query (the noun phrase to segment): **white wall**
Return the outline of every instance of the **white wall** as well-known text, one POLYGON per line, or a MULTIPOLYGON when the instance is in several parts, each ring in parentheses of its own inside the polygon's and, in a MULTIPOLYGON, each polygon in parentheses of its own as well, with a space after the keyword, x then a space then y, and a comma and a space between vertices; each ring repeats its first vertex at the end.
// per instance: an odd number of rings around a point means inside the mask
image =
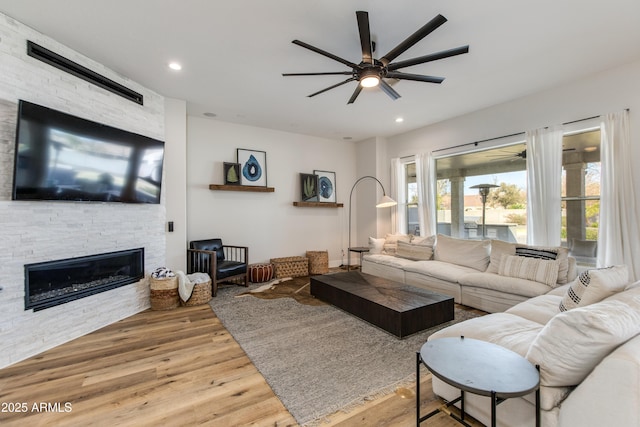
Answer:
POLYGON ((113 203, 11 201, 14 154, 14 145, 18 100, 23 99, 89 119, 158 139, 164 139, 164 101, 162 97, 0 13, 0 288, 0 368, 9 365, 143 310, 149 306, 149 292, 146 280, 37 312, 24 309, 24 264, 143 247, 145 251, 145 268, 148 272, 165 263, 165 212, 164 199, 160 205, 136 205, 113 203), (26 39, 31 40, 144 95, 144 107, 129 101, 26 55, 26 39))
MULTIPOLYGON (((545 91, 445 121, 407 133, 388 138, 388 159, 448 147, 525 131, 622 110, 630 107, 630 115, 632 140, 637 141, 640 131, 640 60, 625 66, 616 68, 545 91)), ((640 143, 634 143, 634 158, 640 158, 640 143)), ((501 143, 500 140, 480 146, 482 147, 501 143)))
POLYGON ((354 143, 347 141, 339 141, 222 122, 212 119, 188 116, 187 184, 188 240, 195 240, 218 237, 228 244, 249 246, 250 263, 264 262, 275 257, 304 255, 306 250, 329 250, 330 266, 342 265, 342 249, 346 260, 348 199, 351 186, 355 180, 356 157, 354 143), (267 186, 276 188, 274 193, 210 191, 209 184, 223 184, 223 162, 236 162, 236 148, 265 151, 267 162, 267 186), (337 202, 345 204, 344 208, 322 208, 294 207, 292 202, 300 200, 299 173, 312 173, 314 169, 336 172, 337 202))
MULTIPOLYGON (((367 246, 369 237, 383 237, 388 233, 392 233, 391 220, 392 208, 384 208, 378 209, 374 207, 383 195, 383 189, 373 179, 365 179, 358 183, 353 195, 354 203, 352 223, 352 246, 367 246)), ((358 179, 365 176, 372 176, 378 179, 384 187, 387 196, 391 196, 393 192, 390 186, 390 164, 387 160, 387 141, 383 138, 373 138, 356 143, 357 151, 356 169, 358 179)))
POLYGON ((166 98, 165 103, 165 127, 166 133, 165 148, 163 189, 166 199, 166 213, 167 223, 165 227, 166 237, 166 266, 175 271, 186 271, 187 223, 187 185, 186 180, 187 158, 187 126, 186 101, 166 98), (173 222, 173 232, 168 231, 168 222, 173 222))

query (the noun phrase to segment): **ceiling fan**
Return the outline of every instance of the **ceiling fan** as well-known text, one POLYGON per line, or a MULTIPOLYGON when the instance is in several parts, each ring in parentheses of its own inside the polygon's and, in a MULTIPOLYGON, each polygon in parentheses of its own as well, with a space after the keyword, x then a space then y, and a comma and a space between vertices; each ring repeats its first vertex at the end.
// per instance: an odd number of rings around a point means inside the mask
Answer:
POLYGON ((337 56, 299 40, 293 40, 292 43, 339 62, 351 68, 352 71, 304 73, 282 73, 283 76, 345 75, 351 76, 343 81, 311 94, 307 97, 312 97, 353 81, 358 81, 359 83, 348 102, 349 105, 354 102, 360 93, 363 87, 372 87, 379 86, 381 90, 394 100, 401 97, 384 79, 386 78, 402 80, 409 80, 432 83, 442 83, 443 77, 406 73, 398 70, 407 67, 467 53, 469 49, 468 45, 393 63, 392 61, 439 27, 448 20, 442 15, 438 15, 399 44, 388 53, 376 60, 373 56, 375 43, 371 41, 368 13, 364 11, 357 11, 356 14, 362 52, 362 61, 357 64, 337 56))

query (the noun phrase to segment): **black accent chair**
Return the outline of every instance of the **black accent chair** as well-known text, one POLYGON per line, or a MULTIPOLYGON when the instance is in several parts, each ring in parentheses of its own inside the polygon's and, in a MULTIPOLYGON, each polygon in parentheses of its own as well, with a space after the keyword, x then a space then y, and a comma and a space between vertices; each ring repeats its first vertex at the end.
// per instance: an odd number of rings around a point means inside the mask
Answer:
POLYGON ((212 295, 215 297, 217 293, 218 285, 223 282, 231 282, 248 286, 248 247, 227 245, 223 244, 220 238, 192 241, 191 240, 189 249, 187 249, 187 265, 188 273, 200 272, 209 274, 212 281, 212 295))

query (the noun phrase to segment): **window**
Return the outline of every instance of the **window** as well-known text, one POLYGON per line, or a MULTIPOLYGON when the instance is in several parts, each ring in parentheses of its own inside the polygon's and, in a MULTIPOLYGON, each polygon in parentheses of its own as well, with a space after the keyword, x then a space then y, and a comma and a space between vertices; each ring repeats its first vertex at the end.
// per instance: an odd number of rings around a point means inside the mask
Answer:
POLYGON ((526 242, 526 151, 523 142, 508 146, 436 159, 437 187, 437 221, 438 233, 460 238, 473 239, 491 238, 514 242, 526 242), (485 184, 495 186, 488 194, 484 203, 478 189, 470 187, 485 184))
MULTIPOLYGON (((477 239, 488 238, 523 243, 527 242, 527 206, 526 145, 521 142, 506 146, 440 158, 436 160, 437 188, 437 225, 439 233, 467 239, 477 239), (470 188, 479 184, 496 185, 490 191, 484 204, 478 190, 470 188)), ((562 215, 561 242, 569 248, 580 264, 595 265, 595 243, 597 239, 600 201, 600 128, 591 128, 565 134, 563 138, 562 215)))
POLYGON ((592 129, 564 136, 563 143, 562 208, 562 218, 561 239, 563 243, 570 248, 572 254, 576 259, 579 265, 590 266, 596 266, 596 244, 598 233, 600 202, 600 129, 592 129))
POLYGON ((418 207, 418 200, 416 176, 416 169, 415 162, 404 164, 405 171, 406 199, 404 202, 406 209, 407 229, 409 234, 420 235, 418 207))

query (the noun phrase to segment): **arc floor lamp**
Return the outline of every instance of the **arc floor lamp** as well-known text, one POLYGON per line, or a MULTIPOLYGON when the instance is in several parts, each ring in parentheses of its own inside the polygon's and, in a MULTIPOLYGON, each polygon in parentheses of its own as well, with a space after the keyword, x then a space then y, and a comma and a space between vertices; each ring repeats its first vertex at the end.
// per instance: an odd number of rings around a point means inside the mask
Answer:
POLYGON ((350 255, 352 247, 351 244, 351 228, 352 206, 352 199, 353 193, 357 185, 362 181, 366 179, 371 179, 376 181, 383 191, 383 195, 376 205, 376 208, 382 208, 389 207, 397 205, 397 202, 387 195, 383 185, 378 179, 372 176, 363 176, 357 180, 354 184, 351 189, 349 203, 349 219, 348 242, 348 252, 347 269, 351 268, 350 267, 350 255))

